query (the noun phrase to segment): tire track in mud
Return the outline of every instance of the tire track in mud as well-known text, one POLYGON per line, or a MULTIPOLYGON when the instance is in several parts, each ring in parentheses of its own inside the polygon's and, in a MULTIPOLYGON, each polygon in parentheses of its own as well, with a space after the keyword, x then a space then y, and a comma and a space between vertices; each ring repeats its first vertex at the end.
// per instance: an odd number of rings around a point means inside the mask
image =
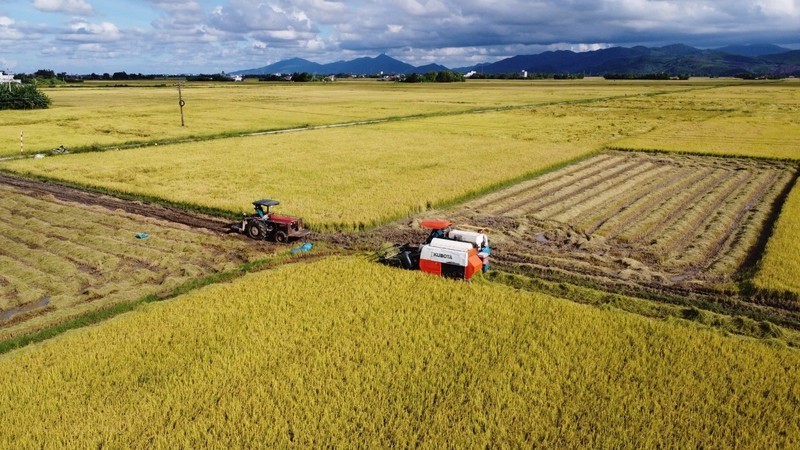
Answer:
POLYGON ((0 184, 11 186, 30 195, 38 197, 50 195, 60 200, 88 205, 97 205, 113 210, 119 209, 129 213, 168 221, 182 224, 192 227, 203 228, 223 234, 231 221, 178 208, 145 203, 137 201, 132 201, 79 189, 63 184, 49 181, 45 182, 2 173, 0 173, 0 184))

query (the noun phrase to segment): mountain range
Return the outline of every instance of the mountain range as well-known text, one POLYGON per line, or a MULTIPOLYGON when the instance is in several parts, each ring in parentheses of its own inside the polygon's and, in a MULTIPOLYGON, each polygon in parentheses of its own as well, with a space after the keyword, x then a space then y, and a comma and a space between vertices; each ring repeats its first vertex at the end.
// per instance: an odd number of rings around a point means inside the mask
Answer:
MULTIPOLYGON (((565 73, 595 75, 614 73, 642 74, 665 72, 675 75, 710 76, 730 76, 743 73, 785 75, 800 75, 800 50, 792 50, 774 45, 756 45, 730 46, 714 49, 700 49, 680 44, 651 48, 642 46, 630 47, 613 47, 589 52, 551 51, 533 55, 519 55, 494 62, 451 69, 464 74, 473 71, 488 75, 519 72, 524 70, 533 73, 565 73)), ((293 58, 262 67, 230 72, 236 75, 261 75, 305 72, 324 75, 333 74, 353 74, 357 75, 426 73, 432 71, 452 70, 442 65, 433 64, 417 67, 382 54, 374 58, 366 57, 326 64, 320 64, 300 58, 293 58)))

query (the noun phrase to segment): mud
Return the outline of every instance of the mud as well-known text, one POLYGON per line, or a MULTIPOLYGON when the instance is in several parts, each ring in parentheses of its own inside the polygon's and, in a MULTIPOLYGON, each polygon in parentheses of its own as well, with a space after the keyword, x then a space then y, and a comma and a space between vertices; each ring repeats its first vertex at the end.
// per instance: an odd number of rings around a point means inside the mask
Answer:
POLYGON ((0 184, 11 186, 31 196, 41 198, 49 195, 59 200, 78 203, 86 205, 98 205, 112 210, 121 210, 125 212, 182 224, 195 228, 203 228, 214 232, 227 234, 228 225, 235 220, 224 219, 182 209, 164 206, 138 201, 133 201, 83 190, 55 182, 41 181, 0 173, 0 184))

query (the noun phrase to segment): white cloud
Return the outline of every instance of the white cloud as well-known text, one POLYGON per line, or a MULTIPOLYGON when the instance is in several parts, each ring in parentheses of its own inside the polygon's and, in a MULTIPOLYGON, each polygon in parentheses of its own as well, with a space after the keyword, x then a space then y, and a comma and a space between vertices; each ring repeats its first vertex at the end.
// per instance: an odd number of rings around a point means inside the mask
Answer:
POLYGON ((75 20, 69 24, 68 29, 61 37, 61 40, 77 42, 110 42, 120 40, 122 35, 117 27, 113 23, 105 22, 95 24, 80 20, 75 20))
POLYGON ((94 13, 92 6, 84 0, 33 0, 33 5, 35 9, 46 12, 53 12, 82 15, 90 15, 94 13))
MULTIPOLYGON (((0 15, 0 42, 14 40, 14 47, 20 49, 14 57, 21 61, 51 50, 64 55, 118 55, 120 68, 164 72, 194 64, 203 69, 210 63, 245 68, 296 56, 323 63, 385 53, 416 65, 439 63, 454 67, 495 60, 518 54, 531 54, 551 50, 591 51, 614 45, 664 45, 679 42, 704 48, 739 43, 775 43, 800 47, 800 2, 796 0, 544 0, 505 0, 497 3, 484 0, 398 0, 390 2, 371 0, 110 0, 90 6, 91 0, 16 0, 40 11, 67 13, 80 17, 95 13, 104 20, 96 23, 80 18, 59 26, 57 15, 49 15, 50 22, 29 23, 32 18, 14 14, 0 15), (109 4, 125 5, 127 1, 136 6, 136 28, 124 28, 129 22, 115 15, 127 12, 109 9, 109 4)), ((44 57, 41 64, 51 64, 44 57)))
POLYGON ((7 40, 18 40, 22 39, 24 35, 20 30, 15 27, 15 21, 9 17, 5 16, 0 16, 0 41, 7 40))
POLYGON ((94 53, 107 52, 106 48, 102 45, 98 43, 87 43, 83 44, 78 44, 77 50, 81 52, 90 52, 94 53))

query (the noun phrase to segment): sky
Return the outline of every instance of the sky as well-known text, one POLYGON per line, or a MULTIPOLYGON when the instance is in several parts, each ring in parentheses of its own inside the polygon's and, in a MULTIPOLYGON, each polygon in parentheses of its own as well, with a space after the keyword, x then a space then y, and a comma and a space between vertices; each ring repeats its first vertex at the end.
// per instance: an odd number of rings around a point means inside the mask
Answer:
POLYGON ((126 72, 131 73, 215 73, 260 67, 295 56, 321 63, 385 54, 414 65, 437 63, 453 68, 494 61, 520 54, 533 54, 551 50, 589 51, 614 46, 659 46, 680 43, 708 49, 733 44, 776 44, 795 49, 800 48, 800 0, 495 0, 399 0, 393 1, 351 0, 0 0, 0 70, 26 74, 43 68, 73 74, 126 72))

